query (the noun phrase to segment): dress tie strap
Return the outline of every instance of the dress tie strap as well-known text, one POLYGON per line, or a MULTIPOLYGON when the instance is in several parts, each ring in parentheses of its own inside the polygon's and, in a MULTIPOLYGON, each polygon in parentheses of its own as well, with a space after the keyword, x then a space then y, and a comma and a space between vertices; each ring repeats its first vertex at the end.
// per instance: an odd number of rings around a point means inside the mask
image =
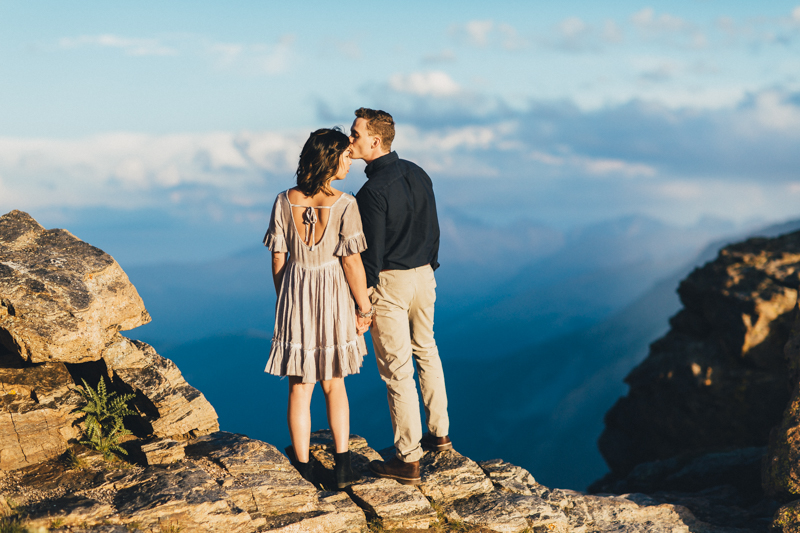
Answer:
POLYGON ((318 221, 318 217, 314 207, 308 207, 303 213, 303 222, 305 230, 305 236, 304 240, 311 250, 313 250, 316 242, 315 229, 316 224, 318 221))

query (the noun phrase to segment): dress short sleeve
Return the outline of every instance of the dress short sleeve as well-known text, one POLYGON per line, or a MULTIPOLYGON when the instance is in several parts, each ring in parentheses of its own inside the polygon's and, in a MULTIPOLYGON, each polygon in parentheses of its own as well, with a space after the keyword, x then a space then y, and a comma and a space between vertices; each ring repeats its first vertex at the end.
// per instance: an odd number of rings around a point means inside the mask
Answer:
POLYGON ((339 235, 339 241, 334 251, 334 256, 347 256, 362 252, 367 249, 367 245, 366 238, 363 231, 361 218, 357 202, 351 196, 349 203, 345 208, 342 217, 339 235))
POLYGON ((264 237, 263 242, 268 249, 273 252, 288 252, 288 248, 286 242, 286 238, 283 209, 282 210, 281 193, 276 199, 271 214, 269 227, 264 237))

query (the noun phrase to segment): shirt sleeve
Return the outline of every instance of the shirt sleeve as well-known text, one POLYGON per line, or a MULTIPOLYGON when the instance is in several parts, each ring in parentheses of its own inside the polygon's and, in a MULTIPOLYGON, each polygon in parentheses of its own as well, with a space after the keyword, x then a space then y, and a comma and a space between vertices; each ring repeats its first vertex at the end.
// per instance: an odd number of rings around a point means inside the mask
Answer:
POLYGON ((269 227, 264 237, 263 242, 268 249, 273 252, 288 252, 288 248, 286 242, 286 238, 283 212, 280 194, 276 199, 271 214, 269 227))
POLYGON ((363 230, 369 247, 363 252, 361 257, 364 265, 367 278, 367 287, 375 287, 379 281, 379 274, 383 267, 383 261, 385 249, 386 229, 386 219, 388 207, 385 199, 380 195, 370 190, 361 189, 356 196, 363 226, 363 230))
POLYGON ((363 230, 362 221, 357 202, 353 198, 344 209, 341 221, 339 235, 339 241, 334 251, 334 255, 339 256, 347 256, 363 252, 367 249, 367 242, 363 230))

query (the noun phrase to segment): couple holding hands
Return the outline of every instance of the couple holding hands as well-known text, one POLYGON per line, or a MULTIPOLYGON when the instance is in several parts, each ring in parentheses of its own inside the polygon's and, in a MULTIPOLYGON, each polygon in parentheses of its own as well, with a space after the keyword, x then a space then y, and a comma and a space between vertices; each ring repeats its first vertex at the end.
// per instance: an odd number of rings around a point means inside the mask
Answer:
POLYGON ((413 485, 421 483, 419 463, 424 447, 437 451, 451 449, 444 375, 433 333, 435 290, 434 270, 438 267, 439 227, 431 179, 421 168, 390 151, 395 132, 393 117, 384 111, 359 108, 349 137, 337 129, 321 129, 312 133, 302 149, 296 175, 297 185, 277 196, 264 242, 272 253, 272 271, 277 297, 275 327, 266 373, 289 377, 288 421, 293 451, 291 461, 305 479, 312 481, 309 453, 311 396, 316 382, 321 382, 326 401, 328 419, 335 443, 335 475, 338 488, 344 488, 359 479, 351 467, 349 446, 349 406, 343 377, 359 372, 366 349, 363 333, 370 329, 381 379, 386 383, 396 454, 390 461, 372 461, 368 466, 373 474, 413 485), (355 197, 332 188, 332 182, 346 178, 353 158, 365 160, 367 180, 355 197), (418 396, 414 377, 415 362, 429 431, 422 435, 418 396))

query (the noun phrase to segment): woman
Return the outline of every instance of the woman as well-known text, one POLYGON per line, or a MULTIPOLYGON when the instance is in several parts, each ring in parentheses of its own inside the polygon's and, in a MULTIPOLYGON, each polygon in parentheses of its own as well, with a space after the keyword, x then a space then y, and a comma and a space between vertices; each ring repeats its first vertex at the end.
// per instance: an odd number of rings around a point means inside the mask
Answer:
POLYGON ((360 254, 367 246, 355 197, 330 188, 332 181, 345 179, 351 165, 349 138, 337 129, 321 129, 312 133, 302 149, 296 174, 297 186, 279 194, 275 202, 264 243, 272 252, 272 272, 277 295, 276 318, 270 355, 265 371, 278 376, 289 376, 288 424, 294 453, 292 462, 304 478, 311 481, 311 470, 309 462, 310 421, 310 402, 315 383, 320 380, 325 395, 328 419, 335 443, 335 475, 338 488, 344 488, 358 479, 351 469, 349 446, 349 408, 344 382, 345 376, 359 372, 366 349, 363 334, 369 327, 373 311, 367 294, 366 279, 360 254))

